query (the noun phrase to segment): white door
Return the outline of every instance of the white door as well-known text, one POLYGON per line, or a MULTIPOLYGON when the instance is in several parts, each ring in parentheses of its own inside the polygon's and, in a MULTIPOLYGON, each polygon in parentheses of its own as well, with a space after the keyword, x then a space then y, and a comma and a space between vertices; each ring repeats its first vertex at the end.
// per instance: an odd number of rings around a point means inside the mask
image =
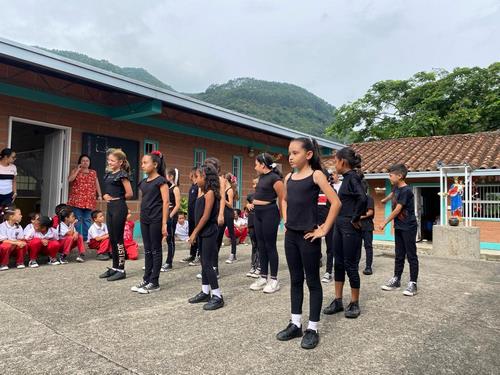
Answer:
POLYGON ((414 204, 415 214, 417 221, 417 241, 422 241, 421 224, 422 220, 421 220, 423 204, 423 200, 421 192, 422 187, 413 187, 414 199, 414 204))
POLYGON ((56 205, 60 204, 63 197, 63 183, 64 179, 63 172, 63 161, 66 156, 64 153, 65 148, 64 145, 65 137, 64 130, 57 130, 52 133, 45 135, 44 146, 44 154, 42 179, 41 190, 41 211, 42 215, 47 215, 51 216, 56 205))

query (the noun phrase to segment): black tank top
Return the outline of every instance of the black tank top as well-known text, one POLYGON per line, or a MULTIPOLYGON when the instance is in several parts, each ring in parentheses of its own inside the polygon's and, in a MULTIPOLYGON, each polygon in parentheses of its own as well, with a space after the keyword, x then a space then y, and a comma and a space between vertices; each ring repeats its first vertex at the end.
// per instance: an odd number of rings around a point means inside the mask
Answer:
POLYGON ((171 209, 175 207, 177 202, 176 201, 174 191, 176 185, 173 185, 173 184, 169 186, 169 208, 171 209))
MULTIPOLYGON (((199 236, 206 237, 218 232, 218 225, 217 221, 220 203, 221 200, 215 199, 208 221, 199 233, 199 236)), ((195 225, 197 226, 203 215, 205 208, 205 195, 201 195, 203 196, 198 197, 195 205, 195 225)))
POLYGON ((318 225, 318 197, 320 190, 319 186, 314 181, 313 174, 307 177, 299 180, 293 180, 291 175, 286 184, 287 194, 287 217, 286 228, 291 230, 308 232, 314 230, 318 225))

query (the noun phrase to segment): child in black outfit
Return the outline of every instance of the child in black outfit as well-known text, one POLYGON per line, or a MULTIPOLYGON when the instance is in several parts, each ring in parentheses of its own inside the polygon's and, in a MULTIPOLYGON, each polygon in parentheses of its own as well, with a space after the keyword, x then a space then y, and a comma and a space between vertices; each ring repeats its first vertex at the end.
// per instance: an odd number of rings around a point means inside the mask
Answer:
MULTIPOLYGON (((252 192, 247 195, 247 203, 246 207, 248 212, 248 229, 252 247, 251 260, 251 267, 250 271, 246 275, 247 277, 256 278, 260 278, 260 268, 258 248, 255 230, 254 223, 254 218, 255 216, 253 202, 255 192, 252 192)), ((252 188, 255 189, 258 182, 258 178, 254 178, 252 188)))
POLYGON ((340 209, 340 201, 328 181, 321 164, 320 155, 317 143, 309 138, 296 138, 289 144, 289 158, 290 166, 296 170, 285 177, 285 192, 282 205, 283 209, 286 229, 285 238, 285 253, 290 273, 291 287, 291 321, 285 329, 277 334, 277 340, 286 341, 302 336, 301 320, 303 297, 304 272, 310 295, 310 302, 309 323, 301 344, 303 349, 314 349, 319 342, 318 325, 320 317, 323 294, 320 277, 321 240, 330 230, 340 209), (329 211, 324 222, 319 222, 317 202, 320 190, 325 194, 327 199, 330 204, 329 211))
POLYGON ((346 147, 336 152, 335 159, 337 172, 343 174, 343 181, 339 191, 339 196, 342 206, 335 224, 333 244, 335 261, 334 268, 335 292, 335 298, 329 306, 324 309, 323 313, 329 315, 344 311, 342 300, 346 272, 348 276, 351 288, 351 301, 345 311, 345 318, 357 318, 360 314, 359 302, 360 280, 358 270, 361 254, 362 238, 360 218, 366 211, 366 194, 361 182, 362 178, 357 170, 361 167, 361 158, 352 148, 346 147))
POLYGON ((181 197, 180 190, 178 185, 179 181, 179 172, 177 168, 174 168, 169 170, 166 177, 169 185, 169 215, 167 223, 167 245, 168 249, 166 262, 161 268, 161 272, 166 272, 171 270, 173 266, 173 260, 175 253, 175 231, 177 224, 178 215, 181 204, 181 197))
POLYGON ((391 184, 395 187, 392 193, 392 205, 393 211, 380 227, 382 231, 388 223, 394 220, 395 250, 395 262, 394 275, 381 289, 389 291, 399 289, 401 284, 401 277, 404 269, 405 257, 408 259, 410 270, 410 280, 406 289, 403 294, 407 296, 413 296, 417 294, 417 281, 419 269, 419 264, 416 245, 417 223, 414 208, 414 197, 412 189, 406 184, 405 179, 408 171, 405 165, 401 164, 397 164, 390 167, 389 172, 389 177, 391 184))
POLYGON ((142 236, 144 245, 145 263, 145 270, 143 279, 138 285, 131 288, 131 290, 140 294, 148 294, 160 290, 159 281, 159 276, 162 263, 162 240, 167 234, 167 222, 169 207, 169 196, 166 177, 165 179, 165 165, 163 155, 158 151, 155 151, 142 157, 141 169, 148 176, 140 182, 138 186, 142 194, 140 217, 140 223, 142 236))
MULTIPOLYGON (((189 190, 188 197, 188 215, 189 235, 191 235, 194 230, 195 226, 195 204, 198 197, 198 193, 199 189, 196 180, 195 175, 197 168, 193 167, 190 173, 190 179, 192 184, 189 190)), ((196 243, 190 246, 190 255, 180 261, 183 263, 187 263, 191 266, 197 265, 199 257, 198 248, 196 243)))
POLYGON ((215 168, 211 165, 204 165, 199 167, 196 173, 197 183, 201 190, 201 194, 196 203, 195 214, 196 226, 189 239, 190 244, 197 243, 201 254, 202 276, 202 291, 188 301, 192 304, 206 302, 203 307, 204 310, 215 310, 224 307, 224 301, 219 286, 216 272, 213 266, 213 262, 217 248, 218 224, 218 217, 220 206, 220 194, 219 177, 215 168))
POLYGON ((372 269, 373 257, 373 235, 374 225, 373 220, 375 211, 374 210, 374 202, 373 198, 369 195, 368 190, 368 184, 366 180, 362 180, 365 191, 367 195, 367 207, 366 212, 361 218, 361 225, 363 242, 366 254, 366 266, 364 270, 363 269, 363 274, 368 275, 372 275, 373 271, 372 269))

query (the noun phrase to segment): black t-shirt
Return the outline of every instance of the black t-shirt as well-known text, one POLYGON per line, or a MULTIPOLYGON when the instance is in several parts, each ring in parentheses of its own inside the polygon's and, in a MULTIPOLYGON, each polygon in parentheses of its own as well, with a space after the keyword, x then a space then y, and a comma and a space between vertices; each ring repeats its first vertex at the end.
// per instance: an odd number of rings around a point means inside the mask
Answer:
POLYGON ((402 204, 402 209, 401 211, 394 220, 394 228, 400 230, 406 231, 413 230, 417 228, 417 222, 415 214, 414 197, 413 193, 412 188, 407 185, 401 188, 395 187, 392 202, 392 209, 394 210, 397 204, 402 204))
POLYGON ((274 184, 282 178, 275 172, 271 171, 270 173, 260 175, 259 178, 254 196, 254 199, 267 202, 271 202, 277 199, 277 194, 274 188, 274 184))
MULTIPOLYGON (((220 206, 220 200, 214 199, 214 204, 210 213, 208 221, 200 231, 199 234, 200 237, 207 237, 218 233, 218 226, 217 219, 220 206)), ((196 202, 195 209, 195 225, 197 226, 203 215, 205 208, 205 195, 201 195, 203 196, 198 197, 196 202)))
MULTIPOLYGON (((374 226, 373 219, 374 215, 370 217, 362 220, 361 219, 362 230, 365 231, 372 231, 374 230, 374 226)), ((369 195, 367 195, 367 199, 366 212, 370 209, 374 210, 374 199, 369 195)))
POLYGON ((193 220, 194 222, 194 214, 196 201, 198 197, 198 191, 199 189, 197 184, 192 184, 189 191, 188 198, 188 216, 189 220, 193 220))
POLYGON ((125 171, 121 170, 115 173, 109 172, 105 174, 103 182, 103 190, 104 194, 109 194, 112 198, 116 198, 125 199, 125 190, 122 179, 129 179, 129 175, 125 171))
POLYGON ((357 221, 366 211, 366 201, 367 197, 361 182, 361 178, 355 171, 351 170, 344 174, 343 175, 343 181, 338 193, 339 198, 342 204, 339 214, 339 217, 351 218, 352 221, 357 221))
POLYGON ((142 193, 142 196, 140 212, 140 219, 141 223, 148 224, 161 222, 163 213, 163 200, 161 194, 160 187, 168 182, 163 176, 159 176, 149 182, 146 178, 141 181, 138 186, 142 193))
MULTIPOLYGON (((248 212, 248 218, 247 216, 248 222, 248 227, 250 228, 254 227, 254 210, 252 210, 248 212)), ((249 204, 253 203, 254 197, 254 193, 252 192, 247 195, 247 200, 249 204)))

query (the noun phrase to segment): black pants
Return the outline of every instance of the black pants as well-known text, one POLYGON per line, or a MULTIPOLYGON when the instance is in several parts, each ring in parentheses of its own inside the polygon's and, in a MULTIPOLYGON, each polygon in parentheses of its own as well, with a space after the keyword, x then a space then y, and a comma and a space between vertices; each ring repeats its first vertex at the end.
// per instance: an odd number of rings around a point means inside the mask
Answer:
POLYGON ((108 228, 110 241, 112 248, 112 267, 116 269, 124 269, 125 263, 124 233, 124 229, 128 212, 128 207, 123 199, 108 202, 107 207, 107 212, 106 223, 108 228))
POLYGON ((304 232, 300 232, 287 230, 284 242, 286 258, 290 274, 291 285, 290 289, 291 297, 291 314, 302 314, 303 296, 304 272, 310 295, 310 301, 309 320, 315 322, 319 322, 323 296, 320 275, 321 241, 319 238, 313 242, 304 239, 304 232))
POLYGON ((417 282, 419 269, 419 264, 416 245, 416 235, 417 229, 406 231, 395 229, 395 264, 394 275, 400 279, 404 269, 405 257, 408 259, 410 271, 410 281, 417 282))
POLYGON ((217 276, 216 272, 213 267, 214 253, 217 253, 217 230, 214 230, 213 234, 209 236, 205 237, 198 237, 197 240, 201 258, 202 274, 202 285, 210 285, 212 290, 219 288, 217 276))
POLYGON ((362 230, 362 236, 363 244, 365 249, 366 257, 366 268, 370 268, 372 267, 373 259, 373 231, 371 230, 362 230))
POLYGON ((252 250, 251 257, 251 267, 255 269, 260 269, 259 256, 257 241, 255 230, 256 229, 252 226, 253 227, 248 227, 250 239, 251 239, 252 250))
POLYGON ((346 272, 348 276, 351 288, 356 289, 360 289, 360 279, 358 270, 361 253, 362 240, 361 231, 354 228, 354 227, 351 223, 351 218, 342 217, 338 217, 335 226, 333 240, 333 245, 335 261, 334 268, 334 280, 337 282, 344 282, 346 272))
POLYGON ((159 277, 162 264, 162 225, 161 221, 156 223, 148 223, 150 224, 141 223, 141 231, 144 245, 145 263, 144 281, 151 283, 157 287, 159 284, 159 277))
MULTIPOLYGON (((236 249, 237 247, 236 242, 236 238, 234 230, 234 215, 233 211, 227 207, 225 207, 224 212, 224 225, 219 228, 218 236, 217 238, 218 252, 219 252, 222 245, 225 230, 226 226, 228 229, 229 235, 231 242, 231 254, 236 255, 236 249)), ((218 262, 218 253, 217 254, 217 261, 215 265, 217 268, 218 262)))
POLYGON ((332 274, 334 257, 333 242, 334 226, 332 226, 332 227, 325 237, 326 247, 326 272, 332 274))
MULTIPOLYGON (((189 235, 190 237, 195 228, 196 224, 195 225, 194 213, 188 216, 189 231, 189 235)), ((198 244, 197 242, 193 244, 192 244, 190 248, 190 257, 194 258, 198 255, 198 244)))
POLYGON ((173 263, 173 259, 175 254, 175 233, 177 222, 177 216, 176 214, 173 218, 169 218, 167 222, 167 239, 168 251, 167 256, 166 263, 171 265, 173 263))
POLYGON ((268 276, 268 268, 270 268, 270 273, 272 278, 277 278, 279 259, 276 244, 277 238, 277 234, 280 221, 280 216, 278 206, 274 203, 262 206, 255 205, 255 216, 254 223, 258 246, 260 263, 261 274, 262 278, 268 276))

